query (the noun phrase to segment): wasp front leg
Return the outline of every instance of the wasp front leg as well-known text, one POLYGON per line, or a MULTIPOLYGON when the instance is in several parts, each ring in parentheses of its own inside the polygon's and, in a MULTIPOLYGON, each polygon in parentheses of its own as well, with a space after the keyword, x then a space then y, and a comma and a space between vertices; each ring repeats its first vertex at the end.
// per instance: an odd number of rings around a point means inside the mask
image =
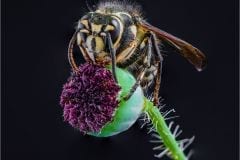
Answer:
POLYGON ((75 62, 73 50, 75 44, 76 42, 76 45, 80 48, 80 52, 81 51, 84 58, 87 62, 91 62, 93 61, 93 57, 92 60, 87 53, 87 47, 84 41, 83 34, 82 32, 85 31, 80 28, 77 30, 76 30, 71 39, 68 46, 68 59, 71 66, 74 71, 78 71, 78 66, 76 62, 75 62))
POLYGON ((112 68, 112 72, 114 79, 117 84, 118 80, 117 82, 116 69, 116 51, 113 45, 110 33, 105 34, 107 35, 107 38, 109 49, 111 56, 112 68))
POLYGON ((76 63, 75 62, 73 54, 73 49, 75 42, 77 38, 78 31, 76 31, 73 35, 69 43, 68 50, 68 59, 71 66, 74 71, 77 71, 78 69, 78 67, 76 63))

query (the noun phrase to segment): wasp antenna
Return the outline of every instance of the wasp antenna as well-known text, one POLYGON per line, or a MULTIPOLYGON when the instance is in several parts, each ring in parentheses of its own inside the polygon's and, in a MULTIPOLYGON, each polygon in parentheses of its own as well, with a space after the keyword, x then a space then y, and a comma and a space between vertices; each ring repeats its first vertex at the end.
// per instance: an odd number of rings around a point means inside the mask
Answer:
POLYGON ((89 4, 90 3, 86 0, 85 2, 88 10, 91 11, 93 11, 89 4))
POLYGON ((71 66, 73 70, 73 71, 77 71, 78 69, 78 67, 76 63, 75 64, 75 60, 73 54, 73 48, 76 41, 76 36, 77 38, 78 29, 73 35, 69 43, 68 50, 68 59, 71 66))
POLYGON ((94 10, 95 6, 94 4, 93 7, 90 5, 88 0, 85 1, 87 7, 90 12, 93 12, 95 9, 94 10))

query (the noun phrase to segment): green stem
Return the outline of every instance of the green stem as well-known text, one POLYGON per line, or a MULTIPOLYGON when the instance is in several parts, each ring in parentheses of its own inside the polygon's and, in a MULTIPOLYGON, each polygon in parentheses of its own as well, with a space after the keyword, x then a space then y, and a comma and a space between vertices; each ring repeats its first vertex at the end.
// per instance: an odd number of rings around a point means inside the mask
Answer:
POLYGON ((151 120, 156 130, 160 136, 165 146, 169 151, 171 154, 172 159, 177 160, 185 160, 187 159, 182 150, 179 146, 175 138, 172 134, 165 121, 159 110, 156 106, 154 106, 152 102, 145 98, 145 106, 144 111, 147 112, 147 113, 151 120))

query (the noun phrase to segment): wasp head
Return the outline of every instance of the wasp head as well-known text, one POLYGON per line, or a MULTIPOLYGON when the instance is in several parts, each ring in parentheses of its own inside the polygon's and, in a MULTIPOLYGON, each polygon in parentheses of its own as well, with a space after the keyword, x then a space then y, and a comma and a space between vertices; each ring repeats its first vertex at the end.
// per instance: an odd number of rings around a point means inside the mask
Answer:
POLYGON ((109 34, 112 41, 113 47, 116 49, 119 44, 119 43, 123 29, 123 26, 119 18, 113 15, 104 14, 95 12, 91 12, 81 18, 78 23, 77 29, 79 32, 77 36, 77 41, 79 46, 85 49, 87 53, 86 53, 92 62, 108 64, 111 62, 111 56, 109 50, 109 46, 108 42, 107 37, 109 34))

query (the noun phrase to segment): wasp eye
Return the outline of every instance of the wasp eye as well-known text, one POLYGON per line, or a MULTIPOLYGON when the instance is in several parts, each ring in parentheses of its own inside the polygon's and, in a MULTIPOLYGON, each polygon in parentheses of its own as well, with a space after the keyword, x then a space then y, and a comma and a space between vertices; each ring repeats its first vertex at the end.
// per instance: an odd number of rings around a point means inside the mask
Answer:
POLYGON ((115 40, 117 40, 119 35, 120 35, 120 25, 118 21, 114 19, 106 26, 105 31, 109 32, 111 36, 113 43, 117 41, 115 40))

